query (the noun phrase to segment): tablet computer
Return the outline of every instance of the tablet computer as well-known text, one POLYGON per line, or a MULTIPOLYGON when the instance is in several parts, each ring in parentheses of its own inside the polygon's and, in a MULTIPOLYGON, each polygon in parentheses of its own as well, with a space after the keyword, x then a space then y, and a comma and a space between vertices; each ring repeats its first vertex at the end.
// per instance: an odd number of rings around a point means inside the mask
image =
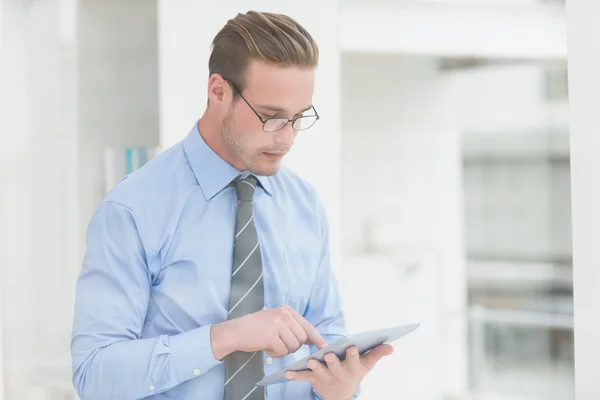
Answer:
POLYGON ((287 371, 299 371, 308 370, 307 363, 310 360, 315 359, 323 363, 325 355, 331 353, 335 353, 340 360, 344 360, 346 350, 353 345, 357 347, 361 355, 366 353, 379 345, 390 343, 416 330, 421 325, 418 323, 411 324, 347 335, 324 348, 306 357, 291 364, 285 368, 271 375, 256 383, 256 386, 265 386, 273 384, 283 383, 289 381, 284 376, 287 371))

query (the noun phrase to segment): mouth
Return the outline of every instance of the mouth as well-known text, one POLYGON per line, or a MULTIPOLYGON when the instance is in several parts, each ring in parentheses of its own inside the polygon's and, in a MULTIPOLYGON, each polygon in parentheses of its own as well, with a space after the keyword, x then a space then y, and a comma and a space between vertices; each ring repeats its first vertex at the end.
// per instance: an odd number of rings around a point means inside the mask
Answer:
POLYGON ((273 153, 269 152, 263 152, 263 154, 270 158, 281 158, 287 153, 283 152, 277 152, 273 153))

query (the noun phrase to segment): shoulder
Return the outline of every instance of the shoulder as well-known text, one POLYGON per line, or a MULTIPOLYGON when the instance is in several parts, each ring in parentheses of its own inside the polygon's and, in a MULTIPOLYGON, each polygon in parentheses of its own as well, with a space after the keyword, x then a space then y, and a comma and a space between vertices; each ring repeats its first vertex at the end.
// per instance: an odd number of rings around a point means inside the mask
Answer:
POLYGON ((135 211, 142 205, 165 196, 169 192, 181 182, 185 180, 186 161, 183 150, 183 146, 179 143, 158 155, 136 171, 122 178, 106 196, 104 201, 120 203, 135 211))
POLYGON ((149 231, 153 231, 155 227, 168 225, 172 219, 176 219, 188 198, 193 191, 199 189, 184 153, 182 143, 178 143, 160 154, 136 171, 121 179, 109 193, 104 198, 99 208, 105 203, 118 204, 128 209, 133 215, 138 224, 138 229, 149 231))

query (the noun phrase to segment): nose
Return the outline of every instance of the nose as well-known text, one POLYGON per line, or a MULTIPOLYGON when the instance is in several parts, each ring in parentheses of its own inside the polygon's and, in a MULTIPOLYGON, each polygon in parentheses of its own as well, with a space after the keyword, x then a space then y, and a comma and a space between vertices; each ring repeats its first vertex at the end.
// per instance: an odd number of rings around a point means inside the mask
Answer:
POLYGON ((293 128, 291 123, 288 123, 285 127, 278 131, 276 136, 275 139, 277 143, 280 143, 285 145, 290 148, 293 144, 295 139, 296 133, 296 132, 293 128))

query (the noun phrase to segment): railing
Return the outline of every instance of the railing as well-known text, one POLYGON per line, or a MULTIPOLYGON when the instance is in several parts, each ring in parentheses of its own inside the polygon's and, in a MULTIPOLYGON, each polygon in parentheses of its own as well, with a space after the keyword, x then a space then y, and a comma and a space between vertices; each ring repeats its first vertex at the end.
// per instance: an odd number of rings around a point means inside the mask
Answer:
POLYGON ((569 332, 574 330, 574 323, 573 316, 565 314, 519 310, 497 309, 490 309, 480 305, 470 307, 468 318, 471 330, 472 366, 471 370, 478 372, 474 380, 474 391, 479 392, 481 388, 485 388, 489 373, 489 364, 485 346, 485 330, 486 326, 493 325, 518 327, 533 328, 547 328, 569 332))

